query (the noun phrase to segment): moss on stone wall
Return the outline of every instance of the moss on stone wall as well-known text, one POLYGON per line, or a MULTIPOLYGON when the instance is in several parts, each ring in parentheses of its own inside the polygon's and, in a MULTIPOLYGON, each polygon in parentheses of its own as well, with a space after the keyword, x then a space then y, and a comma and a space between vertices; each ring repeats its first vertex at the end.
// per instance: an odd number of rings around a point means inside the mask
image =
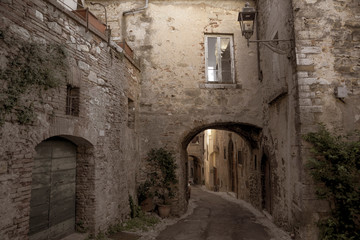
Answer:
POLYGON ((10 48, 19 47, 14 55, 8 55, 6 67, 0 70, 0 78, 3 86, 0 92, 0 126, 4 124, 7 115, 15 113, 19 124, 28 124, 32 123, 35 116, 33 106, 33 102, 29 101, 25 102, 21 101, 22 96, 27 93, 38 91, 40 97, 43 90, 54 88, 58 86, 61 80, 66 79, 67 75, 67 69, 66 56, 63 46, 56 44, 50 44, 48 45, 8 39, 3 42, 10 48))

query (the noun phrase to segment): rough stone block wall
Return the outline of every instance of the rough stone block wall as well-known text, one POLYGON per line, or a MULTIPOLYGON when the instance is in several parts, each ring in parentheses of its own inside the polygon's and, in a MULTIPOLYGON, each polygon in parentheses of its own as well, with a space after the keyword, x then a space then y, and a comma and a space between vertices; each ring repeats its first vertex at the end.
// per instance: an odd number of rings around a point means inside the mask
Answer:
POLYGON ((263 40, 271 40, 275 39, 288 40, 283 42, 275 43, 266 43, 281 51, 272 51, 263 44, 259 44, 260 64, 260 71, 262 72, 261 87, 263 95, 263 122, 264 126, 261 151, 264 154, 259 156, 259 162, 263 159, 268 159, 270 166, 270 180, 271 192, 267 211, 271 214, 275 223, 290 232, 296 232, 298 228, 298 216, 300 213, 301 202, 299 191, 301 190, 300 177, 301 167, 299 153, 298 131, 299 125, 298 114, 297 89, 296 80, 293 26, 292 8, 291 1, 284 0, 280 1, 264 1, 257 1, 258 20, 257 25, 259 33, 258 39, 263 40))
MULTIPOLYGON (((299 89, 299 95, 301 134, 316 130, 318 122, 324 123, 330 130, 337 134, 350 132, 356 129, 360 129, 360 109, 359 105, 360 99, 360 70, 359 66, 360 50, 360 41, 359 37, 360 25, 360 3, 356 0, 317 1, 311 0, 294 0, 293 6, 296 42, 297 74, 299 89), (345 89, 345 95, 338 96, 336 91, 345 89)), ((314 224, 324 212, 328 211, 327 204, 316 199, 312 180, 305 172, 302 178, 303 194, 302 198, 303 206, 303 220, 302 239, 316 239, 316 229, 314 224)), ((309 156, 308 145, 304 143, 302 150, 302 161, 306 162, 309 156)))
MULTIPOLYGON (((245 39, 242 38, 237 20, 238 13, 244 5, 246 1, 192 1, 179 0, 175 1, 150 1, 147 9, 138 13, 121 16, 124 11, 144 6, 144 1, 107 1, 106 5, 108 10, 109 22, 112 27, 114 40, 122 41, 124 38, 128 43, 142 59, 142 67, 141 98, 140 102, 141 154, 143 159, 147 151, 154 147, 166 147, 175 152, 178 165, 180 191, 176 212, 179 213, 186 208, 185 201, 186 171, 185 166, 187 146, 182 146, 187 136, 193 137, 212 124, 217 123, 246 123, 257 126, 261 126, 260 115, 256 61, 256 51, 254 47, 247 48, 245 39), (235 71, 236 84, 230 86, 205 86, 205 34, 229 34, 234 39, 235 71)), ((101 8, 95 6, 97 12, 102 12, 101 8)))
MULTIPOLYGON (((64 49, 68 66, 66 79, 61 79, 58 87, 41 92, 40 97, 36 88, 29 89, 24 98, 33 102, 35 118, 31 125, 19 125, 14 112, 8 115, 0 129, 0 239, 27 239, 31 193, 32 171, 35 148, 39 143, 53 136, 62 136, 78 145, 77 174, 77 220, 81 220, 87 230, 92 231, 104 230, 111 224, 125 219, 129 213, 128 194, 135 195, 135 173, 138 166, 138 152, 139 148, 137 130, 140 71, 133 61, 122 53, 122 49, 108 43, 106 37, 91 26, 87 31, 85 22, 53 0, 44 1, 36 0, 13 0, 9 1, 0 1, 0 23, 1 37, 0 41, 1 69, 5 69, 10 57, 19 51, 19 46, 16 41, 12 43, 10 39, 41 45, 59 44, 64 49), (80 109, 78 117, 66 115, 66 91, 69 84, 80 88, 80 109), (128 128, 128 97, 135 102, 135 128, 128 128)), ((4 79, 0 79, 0 86, 5 83, 4 79)))

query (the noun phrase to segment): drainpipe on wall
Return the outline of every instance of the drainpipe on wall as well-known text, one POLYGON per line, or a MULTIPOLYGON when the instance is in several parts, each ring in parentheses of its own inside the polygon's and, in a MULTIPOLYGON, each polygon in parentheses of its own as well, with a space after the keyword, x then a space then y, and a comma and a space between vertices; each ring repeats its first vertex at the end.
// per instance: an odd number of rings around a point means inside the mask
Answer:
POLYGON ((123 16, 130 14, 132 14, 143 11, 148 8, 148 0, 146 0, 145 5, 144 7, 136 9, 134 9, 126 11, 123 12, 123 16))

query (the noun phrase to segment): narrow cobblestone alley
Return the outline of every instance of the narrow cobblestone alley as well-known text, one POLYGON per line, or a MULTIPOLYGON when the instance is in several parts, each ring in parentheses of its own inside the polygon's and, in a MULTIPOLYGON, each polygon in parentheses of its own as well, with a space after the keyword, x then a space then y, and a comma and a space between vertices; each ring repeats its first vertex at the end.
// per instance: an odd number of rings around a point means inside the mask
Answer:
POLYGON ((269 228, 264 226, 258 222, 259 219, 249 210, 235 203, 227 200, 218 195, 207 192, 198 187, 192 187, 192 198, 196 205, 192 214, 173 225, 168 227, 163 231, 159 235, 156 239, 159 240, 259 240, 282 239, 287 239, 286 236, 271 236, 271 232, 269 228))

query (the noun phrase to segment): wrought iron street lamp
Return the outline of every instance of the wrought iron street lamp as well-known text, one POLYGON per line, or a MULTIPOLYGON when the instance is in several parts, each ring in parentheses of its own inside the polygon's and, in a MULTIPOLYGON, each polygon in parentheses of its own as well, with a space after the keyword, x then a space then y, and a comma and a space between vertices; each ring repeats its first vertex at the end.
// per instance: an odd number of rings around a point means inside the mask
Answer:
POLYGON ((250 4, 247 2, 244 7, 242 12, 239 12, 238 21, 240 22, 240 26, 242 34, 247 40, 248 42, 248 47, 249 45, 249 40, 253 34, 254 32, 254 28, 256 20, 257 14, 257 13, 253 7, 250 7, 250 4))
POLYGON ((248 47, 250 42, 261 43, 268 47, 271 50, 279 54, 286 54, 286 51, 270 44, 267 43, 271 43, 286 42, 290 42, 293 40, 291 39, 284 39, 262 40, 250 40, 250 39, 254 33, 254 31, 258 14, 258 13, 255 8, 251 7, 249 3, 247 2, 244 7, 242 11, 243 12, 239 12, 238 19, 240 26, 242 34, 247 40, 248 47))

